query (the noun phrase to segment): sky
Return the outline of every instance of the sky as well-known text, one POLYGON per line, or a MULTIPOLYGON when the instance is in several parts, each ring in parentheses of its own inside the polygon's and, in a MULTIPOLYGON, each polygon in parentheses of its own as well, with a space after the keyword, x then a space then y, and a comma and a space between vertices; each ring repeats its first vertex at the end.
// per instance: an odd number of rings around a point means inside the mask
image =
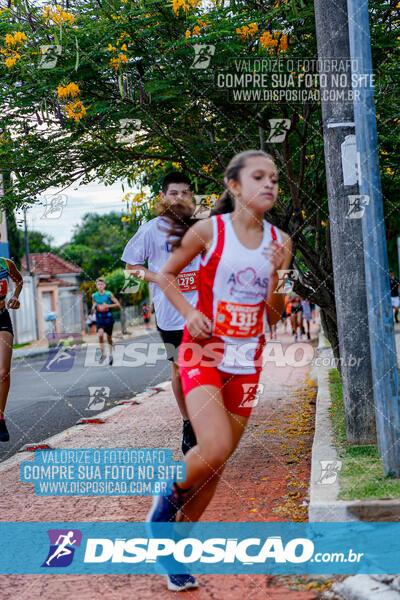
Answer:
MULTIPOLYGON (((42 201, 27 210, 27 224, 30 231, 39 231, 54 237, 52 245, 57 246, 70 241, 74 226, 80 223, 84 215, 89 212, 95 212, 99 214, 105 214, 113 211, 122 212, 126 206, 122 200, 127 192, 137 191, 125 188, 123 192, 120 182, 107 187, 97 181, 89 185, 69 188, 61 192, 55 189, 50 189, 41 196, 42 201), (51 206, 50 201, 57 207, 52 211, 45 207, 51 206)), ((22 229, 23 212, 19 210, 16 214, 18 225, 22 229)))

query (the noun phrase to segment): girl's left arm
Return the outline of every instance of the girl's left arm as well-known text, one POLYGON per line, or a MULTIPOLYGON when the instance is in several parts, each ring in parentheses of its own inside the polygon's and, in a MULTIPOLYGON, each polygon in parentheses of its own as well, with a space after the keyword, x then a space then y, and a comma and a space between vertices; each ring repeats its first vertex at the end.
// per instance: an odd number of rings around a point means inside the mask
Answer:
POLYGON ((269 325, 273 325, 280 320, 284 311, 285 303, 285 294, 284 283, 282 279, 280 281, 277 271, 289 269, 292 258, 292 242, 290 237, 285 233, 281 231, 282 244, 280 245, 273 241, 268 248, 268 256, 272 265, 268 290, 266 301, 266 305, 267 317, 269 325))
POLYGON ((15 285, 13 295, 7 303, 7 307, 11 309, 18 309, 20 306, 19 296, 22 290, 23 284, 23 279, 21 274, 16 267, 13 261, 7 258, 7 262, 9 267, 9 271, 10 277, 15 285))

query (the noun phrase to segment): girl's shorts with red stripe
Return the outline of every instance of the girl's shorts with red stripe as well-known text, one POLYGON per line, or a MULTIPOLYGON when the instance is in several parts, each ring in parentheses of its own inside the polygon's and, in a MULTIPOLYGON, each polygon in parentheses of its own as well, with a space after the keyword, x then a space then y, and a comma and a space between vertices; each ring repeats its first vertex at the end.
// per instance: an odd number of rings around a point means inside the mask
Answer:
MULTIPOLYGON (((183 392, 185 397, 189 392, 197 387, 202 386, 209 385, 217 387, 221 392, 226 410, 234 414, 242 416, 249 417, 253 408, 258 402, 260 390, 258 384, 261 371, 261 366, 256 368, 256 372, 251 374, 234 374, 220 370, 215 364, 215 359, 213 366, 204 364, 201 360, 193 360, 193 364, 189 364, 185 354, 189 346, 192 353, 194 340, 192 339, 185 328, 183 339, 179 351, 179 356, 178 360, 183 392)), ((218 353, 214 350, 213 354, 214 358, 218 353)), ((205 343, 203 339, 200 347, 205 343)))

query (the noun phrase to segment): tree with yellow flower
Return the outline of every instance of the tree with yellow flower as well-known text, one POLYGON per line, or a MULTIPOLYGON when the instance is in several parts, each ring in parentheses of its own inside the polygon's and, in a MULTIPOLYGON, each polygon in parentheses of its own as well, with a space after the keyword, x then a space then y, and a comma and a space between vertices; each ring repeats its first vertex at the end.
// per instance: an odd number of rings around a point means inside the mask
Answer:
MULTIPOLYGON (((294 265, 309 271, 316 291, 314 299, 334 322, 334 294, 331 282, 332 268, 329 247, 329 217, 327 208, 320 106, 317 101, 277 101, 270 99, 233 100, 226 85, 219 85, 227 73, 253 74, 255 60, 309 58, 316 55, 313 3, 277 0, 226 2, 222 1, 174 0, 170 3, 148 0, 104 3, 93 0, 69 0, 69 6, 20 0, 0 14, 0 72, 2 91, 12 111, 0 114, 0 135, 7 134, 7 143, 0 144, 0 170, 14 169, 18 176, 3 201, 17 205, 34 201, 48 187, 90 182, 95 176, 107 183, 123 180, 130 189, 147 189, 149 199, 155 199, 162 176, 177 166, 192 178, 198 196, 218 196, 223 190, 223 170, 233 154, 248 148, 263 148, 274 156, 280 175, 280 195, 271 217, 278 226, 292 234, 296 253, 294 265), (270 142, 271 120, 290 119, 290 127, 283 143, 270 142), (40 68, 41 46, 60 45, 56 65, 50 69, 40 68), (206 55, 201 69, 196 61, 196 52, 206 55), (125 131, 134 134, 128 144, 125 131)), ((387 230, 394 239, 399 224, 394 207, 399 179, 400 97, 394 93, 393 72, 399 60, 398 19, 377 0, 371 0, 371 28, 374 52, 374 67, 379 83, 376 96, 380 141, 384 154, 383 191, 395 225, 387 230)), ((131 201, 126 214, 130 226, 134 217, 152 218, 152 206, 136 202, 134 215, 131 201)), ((389 252, 395 252, 394 241, 388 240, 389 252)))

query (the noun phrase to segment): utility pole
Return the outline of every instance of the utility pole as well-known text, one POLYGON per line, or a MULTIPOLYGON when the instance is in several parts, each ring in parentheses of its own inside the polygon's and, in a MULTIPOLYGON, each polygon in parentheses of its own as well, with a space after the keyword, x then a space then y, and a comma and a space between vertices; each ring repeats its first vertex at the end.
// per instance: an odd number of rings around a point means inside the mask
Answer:
POLYGON ((24 234, 25 246, 26 264, 26 268, 28 273, 30 273, 29 249, 28 233, 27 224, 26 214, 27 210, 28 209, 24 208, 24 234))
POLYGON ((354 202, 359 195, 356 161, 353 105, 347 99, 351 93, 351 78, 347 7, 347 0, 314 0, 318 51, 324 144, 335 296, 341 366, 343 397, 346 420, 347 441, 353 444, 371 444, 376 442, 376 437, 371 356, 368 333, 367 305, 363 242, 361 220, 356 211, 352 211, 350 202, 354 202), (343 73, 340 90, 333 78, 343 73), (344 63, 333 62, 341 59, 344 63))
POLYGON ((361 174, 360 191, 368 200, 361 220, 364 240, 365 266, 367 289, 368 314, 372 360, 372 370, 379 453, 382 459, 385 474, 400 477, 400 409, 399 382, 388 272, 388 260, 379 165, 378 146, 375 109, 370 34, 368 8, 368 0, 348 0, 349 30, 353 80, 357 80, 357 86, 352 85, 360 94, 354 98, 354 109, 357 149, 360 156, 360 170, 361 174))
POLYGON ((400 237, 397 237, 397 247, 398 265, 398 276, 400 273, 400 237))

